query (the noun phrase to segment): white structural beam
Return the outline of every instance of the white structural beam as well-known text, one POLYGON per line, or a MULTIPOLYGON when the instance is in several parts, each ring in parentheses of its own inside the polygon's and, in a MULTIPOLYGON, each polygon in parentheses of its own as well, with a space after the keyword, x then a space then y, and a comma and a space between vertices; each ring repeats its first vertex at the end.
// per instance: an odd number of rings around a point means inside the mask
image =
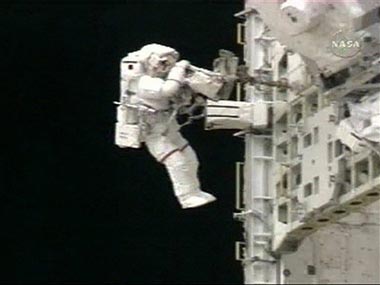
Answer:
MULTIPOLYGON (((264 135, 262 136, 251 133, 246 133, 245 138, 244 191, 245 211, 248 213, 243 221, 246 239, 245 259, 243 261, 245 281, 246 284, 275 284, 279 283, 279 263, 270 253, 272 233, 272 214, 271 207, 273 194, 268 183, 271 176, 273 160, 271 146, 271 139, 264 135)), ((264 68, 268 69, 267 61, 268 53, 264 39, 266 37, 265 26, 261 19, 254 13, 246 14, 244 55, 249 75, 256 76, 260 70, 264 68)), ((246 97, 246 101, 255 104, 268 101, 268 90, 259 89, 252 86, 246 86, 245 91, 246 97)), ((261 131, 265 133, 265 129, 261 131)))

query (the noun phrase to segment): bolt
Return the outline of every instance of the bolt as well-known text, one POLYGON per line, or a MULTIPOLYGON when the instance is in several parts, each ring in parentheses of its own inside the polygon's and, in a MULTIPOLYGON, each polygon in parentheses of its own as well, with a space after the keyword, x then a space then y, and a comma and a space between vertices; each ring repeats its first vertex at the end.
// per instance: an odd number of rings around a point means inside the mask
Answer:
POLYGON ((289 269, 285 269, 283 270, 283 274, 285 277, 289 277, 291 275, 291 271, 289 269))

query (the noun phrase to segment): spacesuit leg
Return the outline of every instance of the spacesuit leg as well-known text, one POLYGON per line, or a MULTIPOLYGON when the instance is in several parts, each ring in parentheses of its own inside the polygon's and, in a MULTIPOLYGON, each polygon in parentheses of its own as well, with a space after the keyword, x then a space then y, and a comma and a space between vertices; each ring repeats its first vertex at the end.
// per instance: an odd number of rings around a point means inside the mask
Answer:
POLYGON ((198 177, 198 169, 199 163, 196 155, 193 149, 189 145, 187 141, 181 135, 174 125, 170 130, 167 135, 155 134, 148 136, 147 137, 145 142, 150 153, 161 163, 165 165, 172 183, 175 194, 182 208, 191 208, 200 206, 216 200, 216 198, 210 194, 200 190, 200 185, 198 177))
POLYGON ((191 208, 200 206, 216 200, 214 196, 206 192, 200 190, 200 185, 198 177, 198 170, 199 162, 193 149, 188 145, 183 148, 172 153, 162 162, 166 167, 172 182, 175 194, 182 208, 191 208))

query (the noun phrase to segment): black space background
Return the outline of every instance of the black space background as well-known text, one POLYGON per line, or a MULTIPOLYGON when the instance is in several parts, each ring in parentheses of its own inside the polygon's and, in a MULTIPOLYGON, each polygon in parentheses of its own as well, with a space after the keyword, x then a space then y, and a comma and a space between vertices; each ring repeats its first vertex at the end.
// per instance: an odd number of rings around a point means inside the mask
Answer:
POLYGON ((6 115, 3 126, 0 187, 0 282, 23 283, 49 282, 114 283, 181 283, 242 283, 241 265, 234 260, 234 241, 241 239, 241 225, 233 220, 235 175, 234 162, 243 159, 243 143, 228 131, 205 132, 202 121, 186 127, 182 131, 198 154, 201 164, 200 175, 204 189, 219 197, 217 202, 198 209, 182 211, 173 194, 166 171, 144 150, 121 150, 113 144, 115 113, 114 101, 118 100, 119 86, 119 62, 122 57, 146 44, 154 42, 174 47, 187 59, 197 66, 209 68, 219 48, 226 48, 241 54, 242 50, 235 42, 235 13, 242 10, 242 1, 156 1, 152 0, 99 4, 90 3, 72 4, 63 1, 58 4, 34 2, 0 4, 0 31, 1 99, 2 113, 6 115))

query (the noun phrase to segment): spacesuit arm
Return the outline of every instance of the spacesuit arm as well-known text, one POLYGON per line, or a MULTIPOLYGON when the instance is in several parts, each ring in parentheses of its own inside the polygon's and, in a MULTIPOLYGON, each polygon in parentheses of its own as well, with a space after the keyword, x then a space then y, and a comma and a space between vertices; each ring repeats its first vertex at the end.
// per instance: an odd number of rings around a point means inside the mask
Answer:
POLYGON ((138 86, 139 93, 139 97, 143 99, 148 99, 156 100, 163 97, 172 97, 178 92, 181 85, 179 82, 172 80, 164 80, 160 78, 150 77, 152 76, 145 76, 141 77, 138 86))
POLYGON ((141 77, 138 90, 142 91, 140 96, 146 99, 157 99, 157 96, 167 97, 171 97, 177 94, 179 90, 183 84, 185 80, 186 67, 190 64, 184 61, 180 61, 172 68, 168 75, 166 80, 160 78, 148 76, 148 75, 141 77))
POLYGON ((171 97, 178 93, 179 90, 183 84, 185 80, 186 69, 191 64, 187 61, 183 60, 179 62, 171 69, 171 70, 168 75, 167 79, 163 85, 161 89, 161 94, 166 97, 171 97))

